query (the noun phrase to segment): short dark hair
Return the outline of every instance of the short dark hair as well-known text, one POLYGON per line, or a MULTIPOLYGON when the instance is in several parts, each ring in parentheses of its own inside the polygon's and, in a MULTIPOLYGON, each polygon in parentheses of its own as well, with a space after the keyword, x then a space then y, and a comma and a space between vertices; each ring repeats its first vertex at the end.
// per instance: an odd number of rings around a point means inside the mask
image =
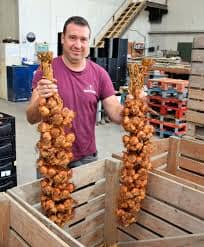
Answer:
POLYGON ((66 33, 66 29, 67 25, 70 25, 68 24, 73 23, 80 26, 87 26, 89 29, 91 34, 91 29, 87 20, 84 18, 80 16, 73 16, 69 18, 68 18, 65 23, 63 28, 63 32, 64 34, 66 33))

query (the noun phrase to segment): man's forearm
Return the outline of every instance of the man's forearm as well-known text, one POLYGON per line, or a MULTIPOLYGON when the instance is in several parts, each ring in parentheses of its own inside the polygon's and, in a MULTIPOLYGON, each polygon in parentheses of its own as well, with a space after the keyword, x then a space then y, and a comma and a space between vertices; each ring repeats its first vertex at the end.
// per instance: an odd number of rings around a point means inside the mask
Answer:
POLYGON ((35 91, 33 91, 31 99, 28 106, 26 110, 26 114, 28 122, 32 124, 34 124, 40 121, 41 121, 41 116, 38 109, 39 103, 39 96, 36 89, 33 90, 35 91))

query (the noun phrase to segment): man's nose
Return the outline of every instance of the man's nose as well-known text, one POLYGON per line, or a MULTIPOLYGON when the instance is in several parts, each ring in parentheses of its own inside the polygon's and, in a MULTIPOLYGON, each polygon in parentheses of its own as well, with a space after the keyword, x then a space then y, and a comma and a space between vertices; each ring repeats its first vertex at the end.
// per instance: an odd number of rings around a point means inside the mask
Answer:
POLYGON ((75 45, 77 48, 81 48, 81 43, 80 39, 76 39, 75 44, 75 45))

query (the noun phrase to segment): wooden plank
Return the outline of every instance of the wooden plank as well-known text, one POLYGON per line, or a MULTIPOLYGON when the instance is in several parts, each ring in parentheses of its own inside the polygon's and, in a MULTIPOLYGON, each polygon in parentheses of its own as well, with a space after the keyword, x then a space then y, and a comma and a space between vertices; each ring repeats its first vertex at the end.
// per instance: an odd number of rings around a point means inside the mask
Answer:
POLYGON ((194 89, 190 88, 189 87, 188 98, 200 100, 204 100, 204 91, 199 89, 194 89))
POLYGON ((177 236, 186 234, 186 232, 164 221, 159 218, 148 213, 142 210, 140 210, 137 221, 139 224, 151 230, 159 235, 164 237, 171 236, 177 236))
POLYGON ((119 153, 112 153, 112 157, 119 160, 122 160, 122 157, 123 153, 121 152, 119 153))
POLYGON ((193 174, 190 172, 188 172, 182 169, 178 169, 176 172, 176 176, 178 176, 182 178, 193 182, 198 184, 202 186, 204 186, 204 181, 203 177, 195 174, 193 174))
POLYGON ((192 49, 191 62, 204 62, 204 48, 203 50, 197 49, 192 49))
POLYGON ((89 201, 99 196, 104 194, 105 192, 105 179, 103 180, 101 180, 95 184, 83 189, 77 191, 73 193, 72 194, 73 199, 77 202, 77 205, 79 205, 89 201))
POLYGON ((151 157, 155 156, 168 151, 169 145, 169 138, 165 138, 163 139, 158 139, 152 140, 152 144, 153 150, 151 154, 151 157))
POLYGON ((189 180, 184 179, 175 175, 169 173, 164 170, 154 170, 154 174, 155 173, 157 174, 173 180, 179 183, 181 183, 185 185, 189 186, 197 190, 203 191, 204 193, 204 186, 202 186, 196 183, 189 180))
POLYGON ((195 75, 191 75, 189 79, 189 87, 192 88, 204 89, 204 77, 202 76, 195 75))
MULTIPOLYGON (((9 195, 7 196, 11 197, 12 196, 16 201, 16 202, 20 203, 26 211, 27 212, 31 213, 33 217, 34 217, 37 219, 48 228, 61 239, 68 243, 69 243, 70 239, 70 235, 66 232, 69 232, 69 226, 67 225, 64 226, 64 228, 59 228, 56 224, 51 221, 39 211, 35 208, 30 206, 27 202, 23 200, 18 196, 13 193, 13 191, 9 191, 9 195)), ((94 210, 98 207, 99 208, 103 207, 104 209, 104 199, 103 202, 98 202, 96 206, 95 204, 95 207, 90 206, 90 213, 95 212, 94 210), (103 203, 103 206, 100 205, 103 203)), ((83 217, 82 213, 84 213, 84 208, 81 207, 76 209, 76 214, 78 210, 79 215, 79 219, 76 219, 76 221, 80 220, 80 215, 83 219, 83 217)), ((88 208, 86 203, 87 213, 88 215, 88 208)))
MULTIPOLYGON (((180 157, 179 160, 180 160, 179 163, 179 167, 186 169, 190 171, 195 172, 201 175, 204 175, 204 163, 199 162, 185 157, 180 157)), ((204 178, 203 179, 204 181, 204 178)))
POLYGON ((201 101, 192 99, 188 99, 188 101, 187 105, 188 109, 202 111, 204 111, 204 101, 201 101))
POLYGON ((86 246, 90 247, 95 246, 102 243, 104 238, 104 231, 103 227, 100 227, 96 229, 95 232, 91 232, 91 233, 84 236, 78 239, 78 241, 79 241, 85 246, 86 246))
POLYGON ((33 205, 39 202, 40 194, 40 179, 35 181, 33 181, 13 188, 7 191, 11 192, 10 191, 17 195, 21 198, 27 202, 31 205, 33 205))
POLYGON ((90 163, 92 164, 87 164, 79 167, 73 168, 73 178, 70 180, 75 184, 76 188, 79 188, 94 182, 96 182, 105 177, 105 166, 106 160, 104 159, 105 160, 101 160, 94 162, 90 163), (80 177, 79 175, 80 173, 80 177))
POLYGON ((103 225, 104 225, 104 211, 103 211, 98 214, 90 218, 86 218, 86 220, 82 222, 78 223, 75 225, 69 228, 69 232, 74 238, 81 237, 79 236, 84 235, 90 232, 93 232, 98 226, 103 225), (82 230, 83 228, 83 232, 82 230))
POLYGON ((124 242, 118 243, 118 247, 195 247, 203 247, 204 245, 204 234, 191 234, 184 236, 170 237, 158 239, 148 240, 144 240, 134 241, 127 243, 124 242))
POLYGON ((204 192, 200 191, 197 190, 169 179, 154 173, 155 172, 149 172, 149 178, 147 186, 147 194, 150 196, 167 203, 170 205, 174 206, 179 209, 189 213, 201 219, 204 219, 204 212, 203 208, 204 202, 204 192))
POLYGON ((169 149, 167 159, 167 165, 166 169, 168 173, 169 172, 173 174, 175 174, 176 171, 178 166, 179 149, 180 143, 180 139, 176 137, 171 137, 169 140, 169 149))
POLYGON ((204 229, 204 221, 200 220, 199 219, 188 214, 178 209, 175 210, 175 208, 165 203, 148 196, 146 196, 145 199, 142 204, 142 209, 145 209, 146 211, 151 213, 175 225, 189 232, 194 233, 202 233, 202 229, 204 229))
POLYGON ((61 239, 57 236, 43 224, 38 220, 30 213, 19 204, 15 201, 9 196, 7 194, 7 198, 9 198, 10 204, 10 225, 14 231, 18 233, 27 243, 33 247, 44 246, 46 246, 48 242, 50 247, 55 247, 62 246, 66 247, 71 246, 79 247, 79 246, 83 247, 77 241, 70 236, 67 235, 66 243, 61 239))
POLYGON ((151 160, 152 167, 155 169, 160 167, 165 164, 167 164, 167 160, 168 154, 167 152, 165 153, 160 154, 162 155, 152 157, 151 160))
POLYGON ((196 37, 195 37, 193 41, 193 48, 204 48, 204 35, 200 35, 196 37))
POLYGON ((6 247, 30 247, 23 239, 12 230, 10 230, 9 233, 9 237, 8 246, 6 247))
POLYGON ((187 110, 186 115, 186 120, 190 122, 202 124, 204 124, 204 114, 196 111, 191 110, 187 110))
POLYGON ((8 242, 9 236, 9 227, 10 223, 9 202, 8 198, 5 195, 5 193, 0 193, 0 216, 1 214, 0 223, 0 246, 5 247, 6 247, 8 242))
POLYGON ((132 240, 135 244, 135 239, 136 238, 132 237, 124 232, 118 229, 118 234, 117 232, 118 236, 118 241, 123 242, 127 242, 131 241, 132 243, 132 240))
POLYGON ((184 156, 185 156, 202 161, 204 161, 204 151, 203 153, 204 147, 204 142, 197 140, 190 140, 182 139, 181 142, 180 149, 180 153, 184 156))
POLYGON ((104 209, 105 207, 105 196, 103 195, 98 198, 91 201, 75 209, 75 215, 73 219, 67 223, 68 224, 64 226, 64 230, 65 229, 67 228, 65 227, 73 224, 97 212, 104 209))
POLYGON ((191 71, 192 75, 204 75, 204 68, 203 63, 194 62, 193 64, 192 62, 192 70, 191 71))
POLYGON ((133 237, 137 238, 135 239, 141 239, 139 240, 144 239, 142 240, 147 239, 152 239, 159 238, 159 236, 155 234, 141 226, 136 223, 134 223, 128 226, 129 227, 118 226, 118 229, 120 229, 124 232, 125 232, 133 237))
POLYGON ((105 169, 106 185, 105 207, 105 211, 104 232, 104 242, 106 246, 111 246, 115 244, 116 244, 117 238, 117 218, 115 210, 116 210, 117 206, 117 202, 119 191, 119 176, 120 170, 122 166, 122 162, 118 161, 114 161, 114 162, 110 160, 111 161, 107 161, 105 169))

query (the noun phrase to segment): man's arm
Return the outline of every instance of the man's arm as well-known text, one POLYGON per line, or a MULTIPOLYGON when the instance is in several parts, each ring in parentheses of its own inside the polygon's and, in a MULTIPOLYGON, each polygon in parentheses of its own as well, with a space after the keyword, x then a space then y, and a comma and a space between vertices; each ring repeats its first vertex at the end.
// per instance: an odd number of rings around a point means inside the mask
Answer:
MULTIPOLYGON (((48 98, 49 97, 53 95, 53 93, 56 93, 57 91, 57 85, 51 81, 45 79, 41 79, 37 84, 38 85, 33 91, 31 99, 28 106, 26 110, 26 113, 27 119, 29 123, 33 124, 37 123, 41 121, 41 116, 38 109, 40 97, 48 98)), ((57 81, 55 80, 54 80, 55 82, 57 81)))
POLYGON ((111 120, 112 121, 118 124, 120 124, 122 119, 122 113, 123 107, 119 102, 116 96, 114 95, 113 95, 106 98, 102 101, 103 105, 104 108, 106 112, 111 120))
POLYGON ((37 89, 37 88, 33 90, 32 96, 30 101, 26 110, 26 113, 27 119, 30 124, 34 124, 40 121, 41 119, 41 118, 40 114, 38 110, 39 102, 39 95, 37 89))

